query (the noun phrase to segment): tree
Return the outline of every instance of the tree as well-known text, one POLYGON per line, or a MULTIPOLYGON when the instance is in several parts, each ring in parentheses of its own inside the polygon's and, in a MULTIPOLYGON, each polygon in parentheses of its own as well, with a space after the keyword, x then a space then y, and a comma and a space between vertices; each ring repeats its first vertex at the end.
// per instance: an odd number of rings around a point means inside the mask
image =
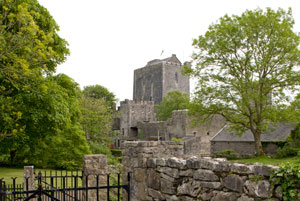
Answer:
POLYGON ((43 7, 35 0, 2 0, 0 3, 0 115, 0 140, 7 137, 15 137, 22 138, 26 136, 25 129, 28 124, 25 124, 26 120, 22 110, 25 106, 31 107, 31 105, 25 105, 23 98, 31 96, 33 91, 37 96, 38 94, 34 92, 46 92, 47 85, 43 81, 46 76, 54 73, 57 65, 65 61, 66 57, 69 53, 66 41, 58 36, 57 31, 60 29, 54 20, 47 10, 43 7))
POLYGON ((261 142, 261 133, 268 128, 269 125, 283 120, 287 120, 285 109, 291 100, 291 95, 300 84, 300 73, 297 67, 300 63, 300 52, 298 47, 300 38, 298 33, 293 32, 294 21, 290 10, 286 12, 282 9, 274 11, 269 8, 264 11, 260 9, 252 11, 247 10, 240 16, 234 15, 230 17, 226 15, 218 20, 219 22, 211 25, 206 33, 193 41, 193 46, 199 50, 193 54, 193 60, 196 65, 194 68, 185 67, 185 72, 189 73, 198 79, 198 83, 193 103, 190 111, 195 115, 199 116, 200 120, 204 121, 213 115, 219 114, 227 120, 229 126, 241 135, 247 128, 252 131, 255 141, 255 147, 257 155, 264 155, 261 142))
POLYGON ((105 101, 102 98, 98 99, 87 97, 82 97, 81 103, 82 107, 82 115, 81 124, 85 132, 86 138, 90 141, 99 143, 107 145, 105 144, 110 141, 109 138, 109 134, 111 133, 112 119, 112 115, 111 110, 107 105, 105 101))
POLYGON ((100 85, 91 85, 93 86, 88 86, 84 87, 83 93, 85 97, 88 97, 96 99, 103 99, 108 106, 112 109, 114 109, 116 100, 115 95, 106 88, 100 85))
POLYGON ((81 101, 83 118, 81 120, 81 124, 83 128, 91 150, 95 154, 111 154, 108 146, 112 143, 113 139, 112 136, 114 133, 112 130, 113 117, 114 113, 113 112, 115 105, 116 100, 115 95, 106 88, 100 85, 85 86, 83 92, 84 95, 81 101))
MULTIPOLYGON (((59 75, 49 77, 45 80, 51 83, 51 87, 48 87, 51 100, 50 104, 41 104, 44 105, 48 105, 48 114, 54 122, 57 122, 57 125, 53 124, 51 120, 47 120, 47 125, 40 125, 41 128, 48 127, 53 129, 52 133, 46 133, 47 130, 44 129, 39 132, 46 134, 47 135, 43 138, 36 139, 39 141, 31 145, 30 149, 31 153, 34 149, 34 154, 30 153, 28 155, 28 160, 39 166, 56 168, 75 169, 82 166, 82 159, 84 155, 90 153, 89 147, 82 128, 80 124, 81 114, 81 108, 80 101, 82 97, 82 93, 77 83, 72 79, 66 75, 62 74, 57 74, 59 75)), ((36 129, 32 129, 32 133, 36 132, 36 129)), ((45 111, 41 111, 42 115, 45 111)))
POLYGON ((166 120, 172 116, 172 111, 177 110, 187 109, 189 104, 190 99, 188 94, 182 93, 179 91, 178 90, 174 91, 168 92, 167 96, 165 96, 160 104, 156 106, 157 111, 156 115, 157 119, 161 121, 165 121, 166 120))
POLYGON ((72 110, 70 102, 65 99, 69 95, 57 81, 58 77, 52 77, 57 65, 65 61, 66 57, 69 53, 67 46, 67 42, 57 34, 59 27, 46 9, 39 4, 37 0, 2 0, 0 3, 0 123, 0 144, 1 153, 9 153, 11 162, 14 163, 24 162, 34 155, 38 149, 38 145, 47 137, 54 136, 73 120, 77 115, 76 109, 72 110))
POLYGON ((24 125, 24 129, 22 134, 19 133, 5 138, 0 141, 0 152, 4 154, 8 153, 12 164, 22 163, 28 160, 32 164, 42 167, 71 168, 80 167, 83 155, 89 153, 89 148, 82 129, 79 123, 81 116, 80 99, 82 95, 77 83, 76 83, 69 77, 63 74, 53 76, 49 76, 36 83, 35 89, 26 93, 19 92, 14 98, 22 101, 17 110, 21 111, 24 117, 20 120, 20 124, 24 125), (55 160, 52 159, 55 154, 55 160))

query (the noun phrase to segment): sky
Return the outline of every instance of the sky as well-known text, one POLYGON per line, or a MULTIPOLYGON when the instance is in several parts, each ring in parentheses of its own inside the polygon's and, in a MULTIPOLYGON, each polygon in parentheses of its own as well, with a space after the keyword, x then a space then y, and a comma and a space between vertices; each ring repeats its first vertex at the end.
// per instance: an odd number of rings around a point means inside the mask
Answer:
MULTIPOLYGON (((300 0, 211 0, 207 1, 199 0, 84 0, 39 0, 40 4, 46 7, 60 27, 59 35, 68 41, 71 53, 66 62, 57 67, 57 73, 63 73, 73 78, 81 87, 99 84, 109 89, 121 101, 125 99, 132 99, 133 93, 133 73, 135 69, 143 67, 151 60, 169 57, 175 53, 181 62, 190 61, 192 53, 196 51, 192 46, 192 40, 205 33, 211 23, 216 23, 218 19, 226 14, 231 15, 240 15, 247 10, 270 7, 276 10, 280 7, 287 10, 291 6, 295 20, 294 31, 300 33, 300 0)), ((191 80, 191 92, 193 91, 196 80, 191 80)))

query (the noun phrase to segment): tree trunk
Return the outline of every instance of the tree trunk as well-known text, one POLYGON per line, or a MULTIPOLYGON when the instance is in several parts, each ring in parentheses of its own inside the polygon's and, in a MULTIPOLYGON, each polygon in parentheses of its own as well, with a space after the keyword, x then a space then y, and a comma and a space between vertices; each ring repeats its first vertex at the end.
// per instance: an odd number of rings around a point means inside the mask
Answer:
POLYGON ((255 143, 256 156, 264 156, 265 154, 263 150, 262 144, 261 141, 261 131, 255 131, 253 132, 252 130, 253 134, 255 143))
POLYGON ((16 154, 16 150, 12 150, 11 152, 10 150, 10 159, 11 165, 14 165, 16 154))

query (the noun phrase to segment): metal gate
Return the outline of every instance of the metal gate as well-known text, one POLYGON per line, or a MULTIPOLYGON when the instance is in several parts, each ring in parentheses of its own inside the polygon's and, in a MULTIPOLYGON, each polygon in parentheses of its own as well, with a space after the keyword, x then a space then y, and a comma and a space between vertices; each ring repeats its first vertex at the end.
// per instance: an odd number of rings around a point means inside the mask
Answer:
POLYGON ((122 189, 126 192, 127 196, 127 200, 130 201, 130 173, 128 173, 127 178, 127 184, 121 184, 120 173, 114 176, 106 175, 106 185, 100 185, 100 183, 104 178, 99 175, 78 175, 78 171, 76 175, 59 175, 56 171, 55 175, 51 175, 53 174, 43 176, 40 171, 36 178, 35 187, 34 189, 29 189, 29 183, 28 178, 25 178, 25 184, 20 185, 16 184, 16 178, 12 178, 12 185, 7 185, 3 179, 0 179, 0 201, 15 201, 20 200, 27 201, 31 200, 44 201, 75 201, 104 200, 105 196, 107 198, 105 200, 116 200, 120 201, 122 196, 122 189))

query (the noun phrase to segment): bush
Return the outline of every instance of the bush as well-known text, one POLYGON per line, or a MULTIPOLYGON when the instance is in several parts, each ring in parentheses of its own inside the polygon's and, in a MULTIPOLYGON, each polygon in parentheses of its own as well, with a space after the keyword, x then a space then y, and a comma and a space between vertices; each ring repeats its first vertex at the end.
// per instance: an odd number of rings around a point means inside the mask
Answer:
POLYGON ((277 188, 277 189, 281 189, 283 193, 283 200, 289 201, 292 200, 299 200, 300 198, 300 181, 299 183, 300 177, 300 164, 287 163, 277 169, 273 171, 272 175, 270 177, 270 181, 272 188, 272 189, 277 188))
POLYGON ((182 139, 180 138, 173 137, 171 140, 171 141, 176 142, 182 142, 182 139))
POLYGON ((94 142, 89 142, 90 149, 92 153, 92 154, 96 154, 111 155, 111 151, 107 146, 100 143, 94 142))
POLYGON ((111 152, 113 156, 118 157, 122 156, 122 150, 118 149, 111 149, 111 152))
POLYGON ((276 153, 276 157, 281 158, 288 157, 297 156, 299 149, 300 148, 295 148, 291 146, 288 144, 287 144, 282 148, 278 148, 277 155, 276 153))
POLYGON ((225 150, 217 152, 213 155, 215 155, 215 157, 218 157, 230 159, 236 159, 237 157, 237 156, 234 150, 228 149, 229 150, 225 150))
POLYGON ((107 156, 108 164, 112 165, 116 165, 120 163, 120 159, 119 157, 115 157, 114 154, 120 154, 121 156, 121 150, 116 150, 118 149, 113 150, 110 149, 106 146, 102 144, 94 142, 90 142, 89 145, 90 145, 90 149, 93 154, 102 154, 107 156))

